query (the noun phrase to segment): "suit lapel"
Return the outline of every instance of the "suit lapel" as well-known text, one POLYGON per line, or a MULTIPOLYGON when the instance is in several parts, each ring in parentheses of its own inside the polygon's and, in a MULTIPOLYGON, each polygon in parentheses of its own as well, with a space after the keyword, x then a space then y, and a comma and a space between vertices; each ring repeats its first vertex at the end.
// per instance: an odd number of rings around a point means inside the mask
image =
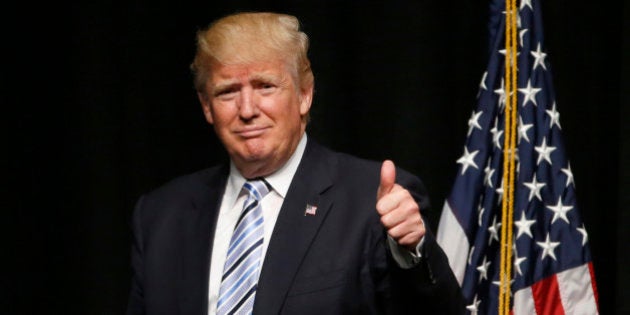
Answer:
POLYGON ((181 314, 207 314, 208 306, 208 287, 210 260, 210 256, 212 249, 212 241, 222 197, 224 191, 229 170, 225 165, 217 169, 209 170, 209 174, 203 177, 204 183, 196 187, 199 191, 189 192, 193 194, 190 208, 181 211, 188 211, 181 216, 181 245, 180 266, 181 280, 178 288, 179 300, 181 314))
POLYGON ((288 191, 277 220, 268 248, 259 281, 259 285, 255 301, 254 314, 278 314, 303 258, 332 205, 332 200, 323 194, 332 184, 335 162, 333 155, 329 154, 322 148, 309 140, 305 152, 288 191), (307 204, 313 205, 317 207, 315 215, 305 215, 307 204))

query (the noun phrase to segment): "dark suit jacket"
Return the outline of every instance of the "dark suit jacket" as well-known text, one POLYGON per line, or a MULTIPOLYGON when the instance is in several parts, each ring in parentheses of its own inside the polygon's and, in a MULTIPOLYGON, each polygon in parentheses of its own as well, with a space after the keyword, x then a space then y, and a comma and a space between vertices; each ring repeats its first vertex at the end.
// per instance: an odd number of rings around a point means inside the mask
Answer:
MULTIPOLYGON (((429 230, 426 234, 421 263, 410 269, 402 269, 395 263, 387 246, 386 235, 375 207, 381 164, 330 151, 309 140, 305 152, 285 198, 266 253, 255 301, 254 314, 409 314, 463 314, 463 302, 458 285, 448 265, 447 259, 429 230), (305 215, 306 204, 317 205, 316 215, 305 215)), ((141 197, 134 212, 132 258, 133 278, 127 314, 207 314, 209 269, 215 224, 228 174, 228 165, 223 165, 179 178, 141 197)), ((410 190, 424 212, 428 207, 426 192, 419 179, 399 169, 396 182, 410 190)))

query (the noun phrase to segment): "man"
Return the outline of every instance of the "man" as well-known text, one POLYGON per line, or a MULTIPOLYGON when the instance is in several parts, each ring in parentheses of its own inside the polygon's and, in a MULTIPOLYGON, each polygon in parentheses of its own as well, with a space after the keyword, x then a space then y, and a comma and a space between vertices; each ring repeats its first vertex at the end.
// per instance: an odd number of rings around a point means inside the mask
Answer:
POLYGON ((375 314, 386 313, 443 314, 464 312, 458 286, 444 254, 423 222, 420 210, 429 207, 425 189, 417 178, 395 167, 391 160, 381 164, 333 152, 317 144, 305 134, 313 93, 314 80, 307 55, 308 37, 299 30, 299 21, 292 16, 269 13, 244 13, 223 17, 198 34, 198 48, 192 67, 203 112, 230 156, 229 165, 221 165, 179 178, 141 197, 133 216, 134 242, 132 252, 133 281, 127 314, 250 314, 375 314))

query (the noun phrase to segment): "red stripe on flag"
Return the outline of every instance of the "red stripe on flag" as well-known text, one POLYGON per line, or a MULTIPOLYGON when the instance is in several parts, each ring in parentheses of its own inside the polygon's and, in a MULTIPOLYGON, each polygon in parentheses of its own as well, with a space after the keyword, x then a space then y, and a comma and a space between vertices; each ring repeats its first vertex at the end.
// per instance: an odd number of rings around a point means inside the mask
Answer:
POLYGON ((557 279, 558 278, 554 275, 543 279, 532 285, 532 294, 537 314, 554 315, 564 315, 564 308, 563 310, 557 279))
POLYGON ((588 265, 590 276, 591 284, 595 300, 596 305, 597 307, 598 313, 600 312, 599 308, 598 293, 596 285, 594 269, 592 262, 589 262, 588 265))

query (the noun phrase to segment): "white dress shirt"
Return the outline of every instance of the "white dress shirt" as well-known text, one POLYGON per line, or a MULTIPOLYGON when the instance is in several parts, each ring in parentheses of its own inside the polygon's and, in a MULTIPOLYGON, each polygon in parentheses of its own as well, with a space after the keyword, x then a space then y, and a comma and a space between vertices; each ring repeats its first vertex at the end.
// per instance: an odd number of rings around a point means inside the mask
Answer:
MULTIPOLYGON (((230 171, 219 213, 215 233, 211 260, 209 282, 209 314, 216 314, 216 310, 224 264, 231 237, 247 195, 242 189, 246 179, 239 173, 234 164, 230 162, 230 171)), ((273 189, 262 199, 261 204, 264 220, 264 236, 261 255, 264 257, 279 213, 293 177, 302 158, 306 145, 307 137, 304 133, 295 151, 284 166, 272 174, 264 178, 273 189)))

